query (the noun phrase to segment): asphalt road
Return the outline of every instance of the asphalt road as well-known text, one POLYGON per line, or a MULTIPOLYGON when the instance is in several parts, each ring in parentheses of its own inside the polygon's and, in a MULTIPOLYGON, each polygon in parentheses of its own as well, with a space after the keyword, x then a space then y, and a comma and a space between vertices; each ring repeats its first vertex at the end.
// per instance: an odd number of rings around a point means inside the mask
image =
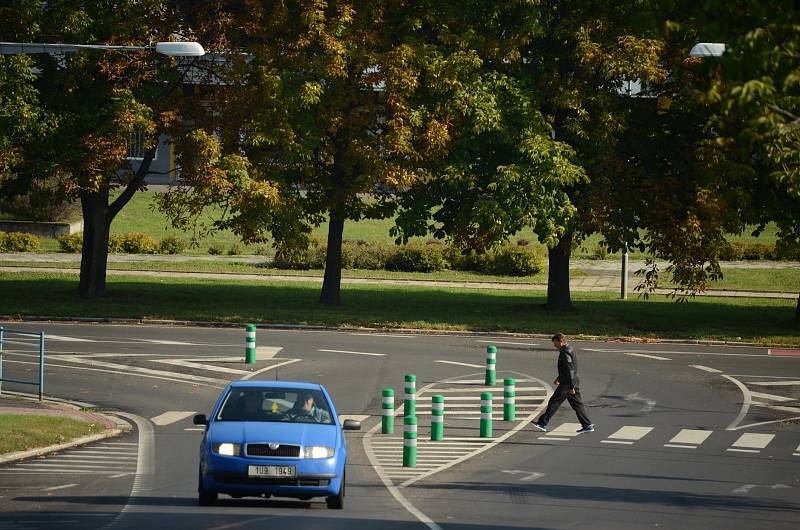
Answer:
MULTIPOLYGON (((769 355, 765 348, 654 344, 573 342, 579 353, 582 393, 597 431, 575 437, 576 417, 566 402, 551 423, 556 432, 540 433, 526 424, 542 410, 554 378, 556 354, 548 340, 521 337, 451 336, 280 330, 258 330, 259 358, 255 366, 243 364, 244 329, 11 323, 8 328, 46 331, 46 394, 88 403, 122 414, 136 428, 122 437, 25 462, 0 467, 0 528, 93 529, 97 528, 246 529, 270 527, 313 529, 417 529, 606 528, 800 528, 800 355, 769 355), (344 511, 327 510, 323 499, 310 502, 226 498, 210 508, 196 506, 196 484, 200 431, 190 424, 193 413, 207 413, 227 381, 244 377, 319 381, 331 391, 339 413, 363 418, 363 431, 348 434, 348 490, 344 511), (390 386, 402 397, 403 376, 410 372, 418 376, 421 445, 418 469, 401 468, 401 427, 393 437, 379 434, 380 390, 390 386), (502 411, 502 377, 517 379, 517 422, 504 422, 496 415, 492 440, 478 437, 478 408, 486 345, 498 346, 498 385, 494 391, 495 412, 502 411), (446 395, 446 443, 427 443, 430 395, 446 395)), ((33 340, 5 335, 3 377, 35 379, 37 371, 33 340)), ((3 390, 28 390, 18 385, 3 384, 3 390)))

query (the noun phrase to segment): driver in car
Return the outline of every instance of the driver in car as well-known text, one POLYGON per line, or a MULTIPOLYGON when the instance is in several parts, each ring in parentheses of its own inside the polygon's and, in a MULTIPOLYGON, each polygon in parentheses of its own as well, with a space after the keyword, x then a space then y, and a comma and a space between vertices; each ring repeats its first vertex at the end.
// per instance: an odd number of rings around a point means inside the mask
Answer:
POLYGON ((330 413, 316 406, 314 398, 310 393, 299 393, 296 401, 293 407, 287 414, 293 419, 297 419, 301 421, 312 421, 318 423, 331 423, 330 413))

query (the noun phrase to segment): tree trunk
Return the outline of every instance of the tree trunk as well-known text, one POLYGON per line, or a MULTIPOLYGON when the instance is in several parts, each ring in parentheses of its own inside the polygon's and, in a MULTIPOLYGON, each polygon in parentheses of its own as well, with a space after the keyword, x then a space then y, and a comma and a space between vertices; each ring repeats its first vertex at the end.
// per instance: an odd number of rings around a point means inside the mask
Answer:
POLYGON ((569 280, 569 267, 573 236, 571 231, 562 237, 557 245, 548 251, 549 262, 547 300, 545 307, 551 310, 564 310, 572 308, 569 280))
POLYGON ((119 196, 109 206, 109 185, 103 186, 97 191, 83 191, 80 196, 84 225, 79 290, 79 297, 87 299, 100 298, 106 296, 106 277, 108 250, 108 243, 111 223, 122 208, 142 186, 155 154, 155 148, 146 150, 143 160, 130 181, 119 196))
POLYGON ((330 209, 329 227, 327 241, 326 264, 322 289, 320 303, 327 305, 340 305, 341 301, 340 297, 341 283, 342 255, 342 245, 344 222, 344 210, 342 206, 338 204, 330 209))
POLYGON ((108 187, 96 192, 83 192, 80 197, 84 224, 79 290, 79 297, 89 299, 104 297, 106 293, 106 272, 109 234, 111 221, 108 210, 108 187))

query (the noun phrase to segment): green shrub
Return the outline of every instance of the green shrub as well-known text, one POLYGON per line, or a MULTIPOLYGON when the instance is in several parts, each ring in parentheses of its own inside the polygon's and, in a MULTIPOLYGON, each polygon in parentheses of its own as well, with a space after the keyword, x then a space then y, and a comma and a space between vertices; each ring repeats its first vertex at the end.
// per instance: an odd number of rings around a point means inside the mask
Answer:
POLYGON ((179 254, 188 248, 188 243, 182 238, 175 236, 169 236, 160 241, 159 248, 159 252, 163 254, 179 254))
POLYGON ((385 268, 388 255, 390 251, 385 245, 378 243, 363 243, 359 242, 355 244, 345 244, 343 250, 343 254, 345 254, 344 249, 346 249, 350 266, 355 269, 380 270, 385 268))
POLYGON ((800 245, 782 241, 778 241, 775 246, 775 259, 777 260, 800 261, 800 245))
POLYGON ((741 242, 738 241, 729 243, 721 249, 719 259, 726 261, 751 260, 767 260, 776 259, 777 252, 775 245, 771 243, 749 242, 741 242))
POLYGON ((302 249, 292 248, 282 248, 278 249, 272 262, 272 267, 280 269, 300 270, 317 269, 324 268, 326 257, 326 246, 317 239, 312 239, 307 248, 302 249))
POLYGON ((225 249, 223 244, 221 243, 216 242, 211 244, 208 248, 208 254, 213 255, 221 255, 223 254, 225 249))
POLYGON ((438 245, 427 245, 411 244, 401 247, 396 247, 388 257, 386 263, 386 269, 392 271, 415 272, 434 272, 443 270, 447 267, 447 263, 444 257, 442 248, 438 245))
POLYGON ((491 272, 498 275, 517 276, 527 276, 537 274, 543 269, 544 259, 541 253, 525 247, 506 245, 494 252, 491 261, 491 272))
POLYGON ((592 252, 592 259, 599 260, 605 260, 608 256, 608 250, 606 246, 602 244, 596 244, 592 252))
POLYGON ((83 232, 61 236, 57 239, 60 248, 62 252, 71 253, 79 253, 82 251, 83 239, 83 232))
POLYGON ((231 245, 231 246, 228 250, 227 254, 230 256, 237 256, 243 254, 244 251, 242 245, 239 243, 235 243, 231 245))
POLYGON ((0 251, 5 252, 34 252, 40 249, 40 238, 32 234, 17 232, 0 232, 0 251))
POLYGON ((271 254, 269 246, 265 245, 257 245, 254 250, 254 254, 260 256, 268 256, 271 254))
POLYGON ((148 234, 142 233, 127 233, 122 235, 121 251, 126 253, 133 254, 156 254, 159 250, 159 245, 158 241, 148 234))
POLYGON ((110 235, 108 243, 108 253, 120 253, 124 252, 123 247, 125 240, 125 235, 110 235))

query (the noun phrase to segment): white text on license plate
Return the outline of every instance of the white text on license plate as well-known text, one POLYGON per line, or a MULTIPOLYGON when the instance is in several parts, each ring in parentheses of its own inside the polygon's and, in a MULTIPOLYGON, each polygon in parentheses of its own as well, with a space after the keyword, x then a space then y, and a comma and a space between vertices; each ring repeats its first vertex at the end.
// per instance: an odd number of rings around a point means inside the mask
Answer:
POLYGON ((248 477, 287 477, 292 478, 296 476, 296 470, 295 466, 284 466, 262 465, 250 465, 248 468, 248 477))

